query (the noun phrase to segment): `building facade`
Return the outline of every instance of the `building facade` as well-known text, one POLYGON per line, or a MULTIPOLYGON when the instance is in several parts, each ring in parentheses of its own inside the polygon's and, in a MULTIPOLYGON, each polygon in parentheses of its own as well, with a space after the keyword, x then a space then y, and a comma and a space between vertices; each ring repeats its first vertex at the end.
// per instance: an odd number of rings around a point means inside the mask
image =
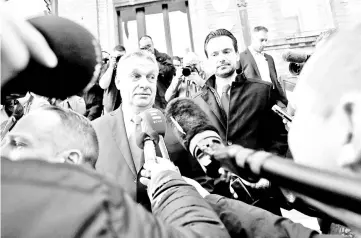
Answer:
POLYGON ((193 51, 203 58, 205 57, 203 49, 204 40, 209 31, 219 28, 231 30, 238 40, 240 50, 244 50, 250 44, 250 29, 258 25, 265 25, 269 30, 269 44, 266 50, 274 56, 279 74, 286 74, 288 65, 282 59, 281 55, 284 50, 291 48, 296 48, 308 52, 312 51, 315 40, 320 33, 329 29, 347 26, 347 25, 361 20, 361 0, 229 0, 76 0, 57 0, 57 14, 75 20, 86 27, 99 39, 104 50, 109 51, 117 44, 121 44, 130 50, 137 48, 137 43, 140 36, 146 34, 151 36, 157 49, 170 55, 182 56, 189 51, 193 51))

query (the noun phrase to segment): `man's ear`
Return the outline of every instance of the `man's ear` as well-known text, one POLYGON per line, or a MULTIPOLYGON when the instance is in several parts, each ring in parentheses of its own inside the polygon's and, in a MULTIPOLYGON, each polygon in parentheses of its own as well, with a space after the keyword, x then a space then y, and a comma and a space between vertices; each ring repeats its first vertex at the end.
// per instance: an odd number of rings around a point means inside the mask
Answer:
POLYGON ((346 119, 345 121, 347 130, 344 140, 344 144, 341 151, 340 156, 337 161, 340 166, 345 167, 350 167, 354 169, 361 169, 361 92, 356 92, 354 93, 350 93, 341 98, 340 104, 341 112, 346 119))
POLYGON ((77 165, 82 164, 83 160, 83 156, 80 150, 69 150, 65 152, 65 158, 67 163, 71 163, 77 165))

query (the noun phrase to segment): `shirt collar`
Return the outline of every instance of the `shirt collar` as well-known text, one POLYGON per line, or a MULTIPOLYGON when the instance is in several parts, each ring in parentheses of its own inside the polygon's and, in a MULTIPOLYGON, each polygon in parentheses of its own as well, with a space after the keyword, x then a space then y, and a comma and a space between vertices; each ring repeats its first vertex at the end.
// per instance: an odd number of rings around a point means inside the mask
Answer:
POLYGON ((122 105, 122 108, 124 120, 127 124, 128 123, 132 122, 132 118, 133 119, 135 115, 129 106, 122 105))
POLYGON ((254 50, 251 46, 248 46, 248 48, 253 55, 260 55, 264 56, 264 53, 262 52, 258 52, 254 50))

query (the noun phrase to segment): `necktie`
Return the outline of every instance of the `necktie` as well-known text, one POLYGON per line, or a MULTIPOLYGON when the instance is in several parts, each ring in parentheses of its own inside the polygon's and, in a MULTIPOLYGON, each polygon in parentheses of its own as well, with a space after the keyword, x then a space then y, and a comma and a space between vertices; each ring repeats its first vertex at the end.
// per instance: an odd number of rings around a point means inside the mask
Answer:
POLYGON ((224 110, 227 116, 228 119, 229 109, 229 105, 230 97, 228 93, 229 88, 230 90, 230 85, 228 84, 226 84, 222 89, 221 103, 224 110))
POLYGON ((136 140, 137 134, 141 133, 140 132, 140 123, 137 122, 138 120, 134 118, 132 119, 131 120, 132 124, 131 133, 129 139, 129 144, 131 151, 133 159, 133 161, 137 171, 139 171, 142 166, 143 166, 144 162, 143 150, 138 147, 136 140))

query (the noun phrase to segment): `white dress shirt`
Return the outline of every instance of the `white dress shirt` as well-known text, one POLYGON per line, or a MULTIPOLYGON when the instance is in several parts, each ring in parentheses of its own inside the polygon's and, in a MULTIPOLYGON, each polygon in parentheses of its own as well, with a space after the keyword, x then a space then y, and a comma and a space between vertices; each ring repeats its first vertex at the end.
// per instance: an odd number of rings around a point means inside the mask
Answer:
POLYGON ((257 65, 262 80, 265 81, 272 83, 270 76, 270 73, 268 64, 267 60, 264 55, 264 53, 260 53, 256 51, 251 47, 249 46, 248 48, 250 51, 257 65))

